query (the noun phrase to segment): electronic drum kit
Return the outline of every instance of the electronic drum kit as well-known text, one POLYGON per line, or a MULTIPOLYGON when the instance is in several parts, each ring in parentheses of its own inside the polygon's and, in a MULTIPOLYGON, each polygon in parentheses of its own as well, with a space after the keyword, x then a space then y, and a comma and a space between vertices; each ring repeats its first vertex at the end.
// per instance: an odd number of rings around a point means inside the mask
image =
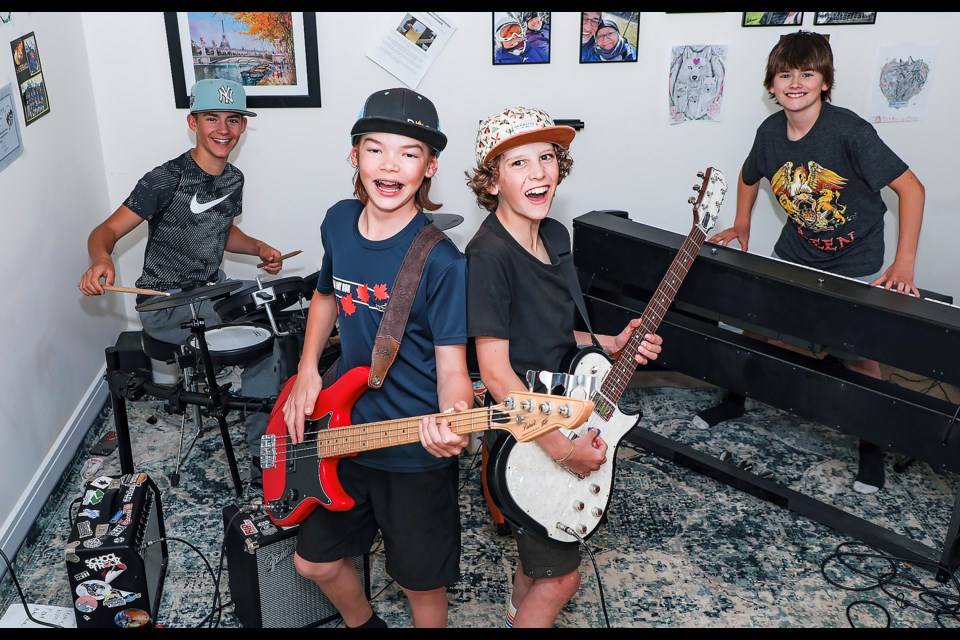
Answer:
MULTIPOLYGON (((189 304, 195 305, 208 300, 214 301, 214 309, 223 321, 221 325, 202 327, 189 338, 186 347, 201 358, 204 350, 208 350, 214 366, 238 366, 253 360, 272 350, 274 340, 281 340, 282 366, 286 367, 286 377, 296 372, 303 343, 309 302, 316 288, 319 270, 305 277, 296 276, 263 280, 257 275, 255 285, 243 288, 243 282, 231 281, 198 287, 168 295, 158 295, 136 306, 136 311, 151 311, 189 304)), ((443 231, 463 223, 461 215, 427 212, 427 217, 443 231)), ((142 293, 146 291, 117 287, 111 289, 142 293)), ((339 350, 335 336, 328 349, 339 350)), ((301 251, 294 251, 284 257, 297 255, 301 251)))

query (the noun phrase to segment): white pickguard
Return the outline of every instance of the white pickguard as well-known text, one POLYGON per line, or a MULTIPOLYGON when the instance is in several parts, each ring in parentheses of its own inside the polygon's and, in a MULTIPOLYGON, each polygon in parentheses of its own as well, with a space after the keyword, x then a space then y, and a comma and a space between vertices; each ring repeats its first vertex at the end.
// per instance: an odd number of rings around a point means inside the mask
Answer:
MULTIPOLYGON (((535 442, 515 442, 509 453, 505 473, 505 484, 512 500, 530 517, 544 526, 550 538, 565 542, 577 542, 577 537, 557 527, 558 522, 577 532, 580 538, 587 538, 595 531, 610 501, 616 452, 621 440, 637 423, 639 416, 624 414, 617 407, 608 420, 604 420, 595 411, 583 425, 570 431, 562 430, 563 435, 569 438, 593 436, 586 431, 591 428, 600 429, 600 435, 608 445, 607 462, 599 469, 582 480, 561 466, 535 442)), ((610 360, 600 353, 584 354, 571 373, 597 376, 602 379, 612 367, 610 360)))

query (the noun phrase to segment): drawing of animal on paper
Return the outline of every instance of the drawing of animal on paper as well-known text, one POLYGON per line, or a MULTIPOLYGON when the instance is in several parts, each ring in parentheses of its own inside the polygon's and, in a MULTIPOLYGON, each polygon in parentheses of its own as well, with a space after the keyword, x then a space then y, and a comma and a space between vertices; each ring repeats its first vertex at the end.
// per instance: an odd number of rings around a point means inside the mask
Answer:
POLYGON ((672 124, 693 120, 719 120, 724 83, 726 47, 716 45, 684 45, 673 48, 669 80, 670 119, 672 124))

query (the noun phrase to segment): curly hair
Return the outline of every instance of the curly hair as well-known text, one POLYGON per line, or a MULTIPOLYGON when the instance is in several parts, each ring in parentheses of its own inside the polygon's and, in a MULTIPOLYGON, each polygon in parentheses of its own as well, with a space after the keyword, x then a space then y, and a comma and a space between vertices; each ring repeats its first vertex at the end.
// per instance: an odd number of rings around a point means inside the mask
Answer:
MULTIPOLYGON (((499 166, 505 154, 500 154, 495 157, 486 161, 471 172, 465 171, 467 185, 475 194, 478 206, 487 211, 494 211, 499 206, 499 197, 490 193, 488 189, 496 185, 500 177, 499 166)), ((573 160, 568 149, 552 143, 557 155, 559 166, 559 175, 558 184, 562 183, 572 170, 573 160)))
MULTIPOLYGON (((435 211, 443 207, 442 203, 435 203, 430 200, 429 193, 432 182, 432 178, 425 176, 415 196, 414 201, 418 210, 435 211)), ((354 195, 365 207, 369 200, 369 196, 360 178, 358 166, 354 166, 353 187, 354 185, 354 195)), ((428 162, 436 157, 435 151, 427 146, 428 162)), ((362 136, 358 136, 354 144, 354 148, 358 150, 362 136)))
MULTIPOLYGON (((768 90, 772 89, 775 76, 784 71, 792 69, 812 69, 820 73, 828 89, 821 91, 821 101, 830 101, 832 89, 834 85, 834 64, 832 50, 826 37, 821 33, 801 30, 781 37, 769 54, 764 79, 764 87, 768 90)), ((771 93, 770 98, 776 100, 775 96, 771 93)))

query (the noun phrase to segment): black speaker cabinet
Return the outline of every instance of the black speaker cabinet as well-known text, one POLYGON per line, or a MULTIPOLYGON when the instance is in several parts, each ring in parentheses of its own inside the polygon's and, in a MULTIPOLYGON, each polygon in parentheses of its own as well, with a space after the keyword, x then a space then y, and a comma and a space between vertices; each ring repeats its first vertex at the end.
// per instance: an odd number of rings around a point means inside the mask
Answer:
MULTIPOLYGON (((318 586, 297 573, 293 561, 298 527, 279 527, 264 513, 242 513, 237 505, 229 505, 223 509, 226 555, 229 578, 230 597, 234 603, 236 616, 244 628, 285 628, 317 626, 339 618, 340 614, 318 586)), ((357 568, 368 599, 370 599, 369 556, 365 554, 352 559, 357 568)))
POLYGON ((119 476, 100 476, 87 483, 65 550, 66 565, 78 628, 110 628, 155 627, 168 557, 159 491, 154 483, 146 474, 136 473, 119 476))

